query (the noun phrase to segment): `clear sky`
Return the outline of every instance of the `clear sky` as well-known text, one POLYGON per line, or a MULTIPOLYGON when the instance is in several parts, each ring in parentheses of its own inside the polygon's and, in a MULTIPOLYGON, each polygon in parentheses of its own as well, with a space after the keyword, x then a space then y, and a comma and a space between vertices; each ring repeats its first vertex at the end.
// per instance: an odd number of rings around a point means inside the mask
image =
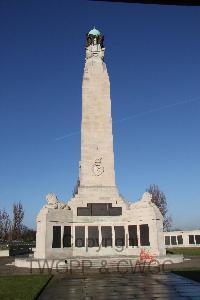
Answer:
POLYGON ((116 175, 116 180, 121 193, 127 200, 136 201, 151 183, 157 184, 166 195, 174 227, 184 229, 200 228, 200 7, 172 7, 152 5, 118 4, 83 1, 49 0, 0 0, 0 134, 1 138, 0 153, 0 207, 10 211, 14 201, 21 201, 25 209, 25 225, 34 226, 37 213, 45 203, 45 195, 49 192, 55 192, 64 202, 70 198, 78 176, 78 165, 80 157, 81 90, 85 51, 85 34, 95 25, 105 36, 106 53, 105 58, 111 82, 111 93, 116 175))

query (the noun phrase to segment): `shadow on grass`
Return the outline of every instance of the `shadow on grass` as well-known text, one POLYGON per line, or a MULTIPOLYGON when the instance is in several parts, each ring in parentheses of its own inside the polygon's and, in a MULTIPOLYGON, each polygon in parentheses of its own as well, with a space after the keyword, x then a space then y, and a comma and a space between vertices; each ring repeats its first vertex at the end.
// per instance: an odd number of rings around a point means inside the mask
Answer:
POLYGON ((0 276, 0 299, 11 300, 15 299, 16 300, 28 300, 26 299, 33 300, 38 298, 38 297, 46 286, 53 276, 51 275, 13 275, 8 276, 0 276))
POLYGON ((179 271, 172 271, 172 273, 182 276, 195 281, 200 282, 200 270, 185 270, 181 271, 181 270, 179 271))

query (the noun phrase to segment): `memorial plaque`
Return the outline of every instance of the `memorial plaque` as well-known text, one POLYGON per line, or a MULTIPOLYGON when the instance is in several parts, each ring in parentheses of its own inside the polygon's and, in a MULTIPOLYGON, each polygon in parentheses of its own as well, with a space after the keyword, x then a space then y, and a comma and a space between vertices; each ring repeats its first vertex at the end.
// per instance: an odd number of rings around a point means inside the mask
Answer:
POLYGON ((88 247, 98 247, 99 245, 99 233, 98 226, 88 226, 88 247))
POLYGON ((75 229, 75 247, 85 247, 85 227, 83 226, 76 226, 75 229))
POLYGON ((171 236, 171 244, 173 245, 177 245, 177 243, 176 236, 171 236))
POLYGON ((102 241, 102 247, 105 247, 112 246, 112 227, 110 226, 103 226, 101 227, 102 241))
POLYGON ((122 207, 112 207, 112 204, 110 203, 89 203, 88 202, 87 207, 78 207, 77 210, 77 216, 118 216, 122 215, 122 207))
POLYGON ((123 226, 114 226, 115 234, 115 246, 125 246, 125 231, 123 226))
POLYGON ((64 248, 67 247, 71 247, 71 226, 64 226, 63 242, 63 246, 64 248))
POLYGON ((138 242, 137 231, 137 225, 130 225, 128 226, 129 240, 129 246, 138 246, 138 242))
POLYGON ((53 226, 53 235, 52 248, 61 248, 61 226, 53 226))
POLYGON ((77 210, 77 216, 90 216, 91 214, 90 208, 86 207, 78 207, 77 210))
POLYGON ((94 216, 108 216, 109 214, 108 208, 108 204, 106 203, 93 203, 95 204, 91 204, 92 209, 91 211, 91 215, 94 216))
POLYGON ((112 216, 118 216, 122 215, 122 207, 112 207, 112 203, 109 208, 109 215, 112 216))
POLYGON ((195 235, 196 244, 200 244, 200 235, 195 235))
POLYGON ((170 236, 165 236, 165 245, 170 245, 170 236))
POLYGON ((182 235, 178 235, 177 238, 178 243, 179 245, 183 244, 183 239, 182 235))
POLYGON ((194 235, 189 235, 189 244, 195 244, 194 235))
POLYGON ((140 242, 141 246, 148 246, 150 245, 149 238, 149 228, 148 224, 143 224, 141 225, 140 226, 140 242))

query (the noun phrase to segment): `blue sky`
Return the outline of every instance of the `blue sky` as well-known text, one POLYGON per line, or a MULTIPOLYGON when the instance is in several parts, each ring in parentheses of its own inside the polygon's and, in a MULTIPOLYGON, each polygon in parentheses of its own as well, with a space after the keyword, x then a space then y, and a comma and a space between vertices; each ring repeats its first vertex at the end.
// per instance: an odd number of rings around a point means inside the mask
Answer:
POLYGON ((118 4, 83 1, 45 0, 0 0, 0 128, 1 136, 0 159, 0 206, 10 211, 14 201, 21 201, 25 209, 25 224, 35 227, 35 218, 40 209, 45 203, 45 195, 49 192, 55 192, 61 200, 69 200, 78 176, 78 164, 80 157, 80 138, 81 106, 81 88, 85 51, 85 34, 95 25, 105 36, 106 53, 105 58, 111 82, 111 89, 116 178, 120 191, 128 200, 136 201, 151 183, 155 183, 165 192, 174 226, 185 229, 200 228, 200 137, 200 7, 172 7, 152 5, 118 4))

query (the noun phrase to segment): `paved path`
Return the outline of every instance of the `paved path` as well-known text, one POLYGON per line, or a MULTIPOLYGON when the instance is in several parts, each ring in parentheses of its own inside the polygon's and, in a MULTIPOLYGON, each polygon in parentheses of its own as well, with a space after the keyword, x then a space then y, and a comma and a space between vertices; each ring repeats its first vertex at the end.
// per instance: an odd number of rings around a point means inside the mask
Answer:
POLYGON ((91 274, 84 277, 78 274, 75 276, 67 277, 63 275, 59 275, 55 276, 48 286, 43 292, 39 298, 39 300, 59 300, 63 299, 72 300, 78 300, 82 299, 87 300, 107 300, 118 299, 122 300, 131 299, 152 299, 159 300, 171 299, 175 300, 192 299, 200 300, 200 284, 190 280, 171 273, 165 273, 161 274, 149 274, 145 275, 139 274, 126 274, 122 275, 118 274, 91 274))

